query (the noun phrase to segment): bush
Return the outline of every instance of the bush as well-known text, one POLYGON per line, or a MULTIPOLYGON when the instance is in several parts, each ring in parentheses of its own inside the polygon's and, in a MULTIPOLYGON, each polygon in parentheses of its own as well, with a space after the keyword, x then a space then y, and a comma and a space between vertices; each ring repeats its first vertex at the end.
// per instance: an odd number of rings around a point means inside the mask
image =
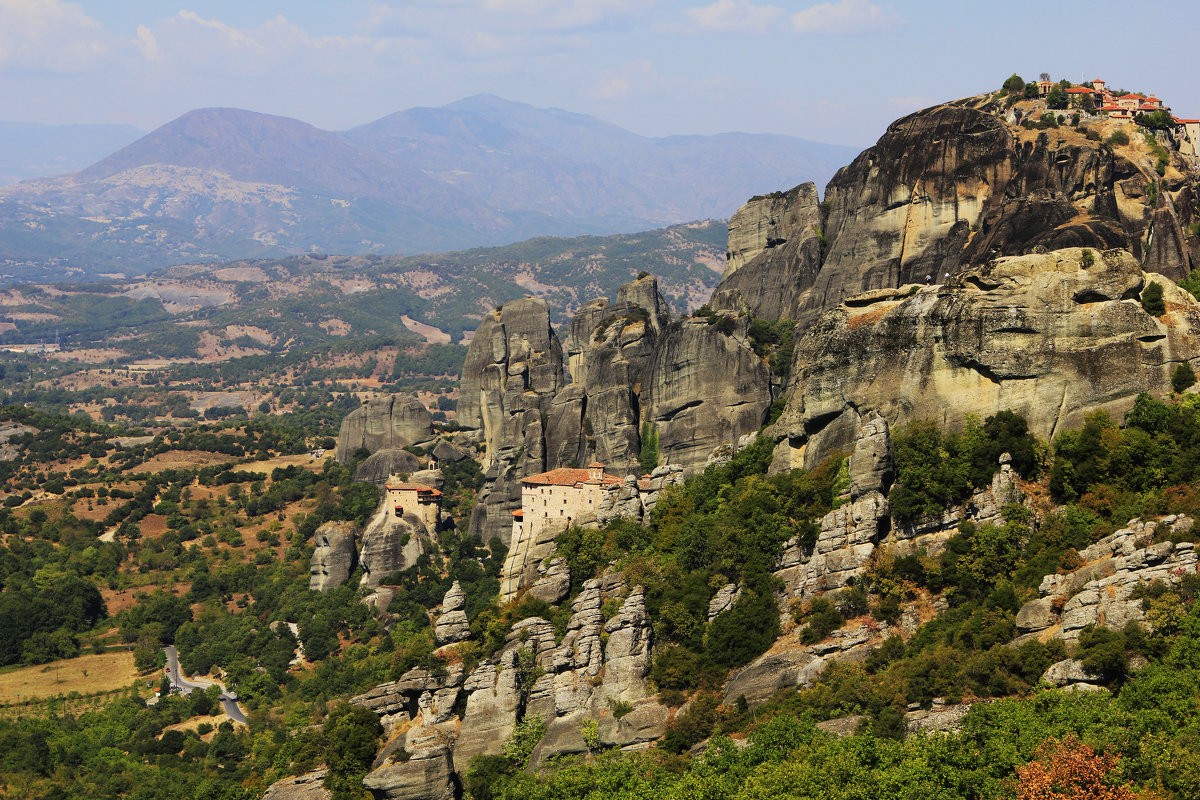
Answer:
POLYGON ((1151 280, 1146 286, 1141 295, 1140 301, 1143 308, 1150 315, 1156 317, 1160 317, 1166 313, 1165 304, 1163 298, 1163 289, 1161 285, 1151 280))
POLYGON ((1106 140, 1109 145, 1120 146, 1129 144, 1129 138, 1127 133, 1122 130, 1115 130, 1106 140))
POLYGON ((1014 73, 1010 77, 1006 79, 1002 85, 1002 91, 1012 94, 1021 94, 1024 92, 1025 82, 1021 77, 1014 73))
POLYGON ((1192 386, 1196 381, 1196 374, 1190 363, 1185 361, 1177 366, 1172 374, 1171 381, 1173 390, 1177 393, 1181 393, 1186 389, 1192 386))

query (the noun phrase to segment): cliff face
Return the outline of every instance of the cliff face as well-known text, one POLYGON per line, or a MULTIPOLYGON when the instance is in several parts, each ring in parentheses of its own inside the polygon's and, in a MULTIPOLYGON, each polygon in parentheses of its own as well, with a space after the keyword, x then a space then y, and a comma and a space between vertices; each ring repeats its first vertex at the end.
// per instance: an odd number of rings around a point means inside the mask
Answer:
MULTIPOLYGON (((713 300, 732 309, 735 297, 756 316, 795 318, 808 325, 848 295, 911 283, 936 282, 997 255, 1020 255, 1039 247, 1049 250, 1075 246, 1127 250, 1149 271, 1180 279, 1192 268, 1195 243, 1185 233, 1195 214, 1195 201, 1182 161, 1172 161, 1161 178, 1155 173, 1156 160, 1135 132, 1130 146, 1109 146, 1067 126, 1034 131, 1018 126, 1023 106, 1007 111, 989 99, 973 98, 923 110, 895 122, 878 142, 837 173, 826 189, 823 226, 813 189, 804 185, 780 197, 750 201, 731 221, 728 272, 713 300), (823 259, 813 260, 816 226, 822 226, 827 245, 823 259)), ((1089 121, 1086 126, 1105 136, 1118 123, 1089 121)))
POLYGON ((735 213, 729 224, 726 272, 709 305, 718 310, 746 311, 754 316, 770 319, 795 319, 802 307, 806 292, 813 284, 821 265, 821 214, 817 189, 813 183, 805 183, 785 193, 753 199, 735 213))
POLYGON ((408 446, 429 441, 434 438, 432 418, 428 411, 415 397, 406 395, 391 395, 372 399, 343 419, 338 435, 336 455, 339 462, 348 463, 356 451, 361 448, 373 453, 383 449, 401 449, 408 446))
POLYGON ((484 443, 483 467, 485 482, 473 514, 471 530, 482 535, 485 542, 497 535, 507 544, 511 536, 512 512, 520 507, 520 477, 546 470, 544 421, 563 382, 563 356, 561 343, 551 327, 547 305, 542 299, 532 298, 511 302, 484 318, 472 339, 463 368, 457 419, 463 427, 474 431, 484 443))
POLYGON ((572 383, 555 398, 550 416, 547 453, 551 464, 604 462, 614 473, 636 468, 641 442, 640 421, 646 375, 671 314, 654 278, 647 276, 622 286, 613 305, 602 299, 586 304, 570 322, 567 352, 572 383))
POLYGON ((788 406, 772 430, 778 440, 775 469, 816 465, 828 452, 849 447, 864 415, 876 410, 894 424, 915 418, 930 419, 950 428, 960 427, 969 413, 984 417, 1007 408, 1025 416, 1034 434, 1049 440, 1057 431, 1082 425, 1084 413, 1098 408, 1122 414, 1140 391, 1161 396, 1170 392, 1170 375, 1178 364, 1200 358, 1196 335, 1200 328, 1200 308, 1190 295, 1162 277, 1146 275, 1128 252, 1069 249, 1047 254, 1001 258, 952 277, 941 286, 876 291, 849 298, 814 324, 797 343, 788 406), (1151 277, 1163 285, 1167 311, 1161 318, 1150 317, 1136 299, 1151 277))

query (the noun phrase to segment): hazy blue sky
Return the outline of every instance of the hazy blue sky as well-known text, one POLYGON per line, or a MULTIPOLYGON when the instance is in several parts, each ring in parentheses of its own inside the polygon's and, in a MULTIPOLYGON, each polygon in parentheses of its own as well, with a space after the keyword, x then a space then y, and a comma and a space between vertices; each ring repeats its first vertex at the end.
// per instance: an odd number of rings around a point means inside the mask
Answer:
POLYGON ((0 0, 0 119, 11 121, 131 123, 148 130, 198 106, 232 106, 290 116, 330 129, 344 129, 414 105, 439 105, 483 91, 532 104, 589 113, 647 135, 730 131, 771 132, 852 145, 868 145, 898 116, 929 104, 995 88, 1014 70, 1028 79, 1043 71, 1073 79, 1100 77, 1126 88, 1157 93, 1181 116, 1200 116, 1194 41, 1200 28, 1200 4, 1194 0, 945 2, 941 0, 800 0, 393 0, 185 0, 0 0))

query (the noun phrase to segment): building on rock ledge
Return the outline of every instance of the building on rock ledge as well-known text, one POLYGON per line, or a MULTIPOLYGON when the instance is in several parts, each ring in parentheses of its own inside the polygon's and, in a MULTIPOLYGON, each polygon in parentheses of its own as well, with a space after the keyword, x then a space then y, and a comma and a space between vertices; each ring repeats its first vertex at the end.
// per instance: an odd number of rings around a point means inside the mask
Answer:
POLYGON ((501 580, 501 601, 506 602, 514 598, 519 590, 537 578, 536 566, 553 551, 555 535, 574 525, 595 524, 602 499, 609 488, 621 484, 621 480, 604 472, 604 464, 594 463, 585 468, 560 468, 525 477, 521 481, 521 510, 514 513, 512 537, 501 580))
POLYGON ((386 504, 389 515, 400 518, 407 513, 413 514, 421 520, 428 531, 437 531, 442 491, 423 484, 405 482, 398 475, 392 474, 386 484, 386 504))

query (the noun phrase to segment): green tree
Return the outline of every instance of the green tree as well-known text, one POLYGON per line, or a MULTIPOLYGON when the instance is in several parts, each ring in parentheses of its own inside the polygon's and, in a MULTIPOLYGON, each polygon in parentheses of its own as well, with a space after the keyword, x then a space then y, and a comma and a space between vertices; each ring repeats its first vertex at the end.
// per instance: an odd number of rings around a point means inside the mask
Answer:
POLYGON ((1141 295, 1140 301, 1143 308, 1150 316, 1159 317, 1166 313, 1165 304, 1163 298, 1163 287, 1158 283, 1151 280, 1146 286, 1141 295))
POLYGON ((1190 363, 1185 361, 1177 366, 1172 374, 1171 381, 1173 390, 1177 393, 1181 393, 1186 389, 1192 386, 1196 381, 1196 374, 1190 363))

